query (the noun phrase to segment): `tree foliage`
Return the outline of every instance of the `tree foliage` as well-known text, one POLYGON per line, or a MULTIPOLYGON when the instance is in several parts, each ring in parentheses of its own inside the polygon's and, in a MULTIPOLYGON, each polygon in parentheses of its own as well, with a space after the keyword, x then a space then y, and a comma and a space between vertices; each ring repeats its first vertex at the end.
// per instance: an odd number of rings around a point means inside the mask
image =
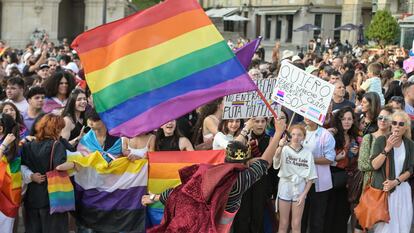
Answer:
POLYGON ((378 10, 372 20, 366 31, 366 37, 371 40, 375 41, 381 45, 391 44, 396 40, 399 34, 399 26, 397 20, 393 17, 389 11, 385 10, 378 10))
POLYGON ((133 2, 138 8, 138 10, 143 10, 152 6, 160 2, 162 0, 133 0, 133 2))

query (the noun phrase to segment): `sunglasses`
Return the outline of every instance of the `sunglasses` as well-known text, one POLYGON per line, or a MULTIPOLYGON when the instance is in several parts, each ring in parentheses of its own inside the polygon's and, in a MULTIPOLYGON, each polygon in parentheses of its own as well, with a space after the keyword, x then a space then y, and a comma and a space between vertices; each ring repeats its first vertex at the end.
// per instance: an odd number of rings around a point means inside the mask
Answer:
POLYGON ((394 126, 398 126, 397 125, 401 127, 403 127, 405 124, 405 122, 402 122, 392 121, 392 125, 394 126))
POLYGON ((381 115, 379 115, 377 119, 379 120, 377 121, 389 121, 389 117, 381 115))

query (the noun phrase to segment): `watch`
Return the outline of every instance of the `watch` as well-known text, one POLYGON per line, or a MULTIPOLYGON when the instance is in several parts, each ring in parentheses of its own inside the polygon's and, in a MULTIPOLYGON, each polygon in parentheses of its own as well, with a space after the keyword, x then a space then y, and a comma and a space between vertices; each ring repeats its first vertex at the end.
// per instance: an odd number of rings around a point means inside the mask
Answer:
POLYGON ((399 186, 401 183, 402 183, 399 178, 396 178, 396 179, 398 183, 399 186))
POLYGON ((150 194, 149 196, 150 200, 155 201, 156 194, 150 194))
POLYGON ((391 153, 390 152, 386 152, 385 149, 382 151, 382 155, 383 153, 386 157, 387 156, 391 153))

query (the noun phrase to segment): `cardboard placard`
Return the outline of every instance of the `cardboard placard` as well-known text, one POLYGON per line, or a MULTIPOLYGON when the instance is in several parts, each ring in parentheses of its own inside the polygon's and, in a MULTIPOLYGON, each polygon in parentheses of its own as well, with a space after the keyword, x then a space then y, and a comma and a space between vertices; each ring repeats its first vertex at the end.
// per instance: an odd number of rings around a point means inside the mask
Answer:
MULTIPOLYGON (((245 119, 253 117, 272 117, 272 113, 266 106, 256 91, 251 91, 230 95, 225 97, 224 102, 223 119, 245 119)), ((274 88, 276 83, 276 79, 267 79, 253 80, 271 105, 271 106, 275 111, 277 108, 277 104, 271 100, 272 92, 274 88)))
POLYGON ((293 65, 288 62, 282 62, 275 87, 272 96, 272 100, 303 116, 315 122, 320 125, 323 125, 332 97, 334 90, 334 85, 304 71, 293 65))

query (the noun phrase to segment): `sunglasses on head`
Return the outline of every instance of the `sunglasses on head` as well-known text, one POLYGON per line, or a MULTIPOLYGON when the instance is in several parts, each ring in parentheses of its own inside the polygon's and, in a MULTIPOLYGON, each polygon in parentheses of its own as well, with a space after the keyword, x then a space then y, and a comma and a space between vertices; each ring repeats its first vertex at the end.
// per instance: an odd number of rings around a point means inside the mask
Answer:
POLYGON ((392 121, 392 125, 394 126, 398 126, 397 125, 401 127, 403 127, 405 124, 405 122, 392 121))
POLYGON ((389 121, 389 117, 381 115, 379 115, 377 119, 379 120, 377 121, 389 121))

